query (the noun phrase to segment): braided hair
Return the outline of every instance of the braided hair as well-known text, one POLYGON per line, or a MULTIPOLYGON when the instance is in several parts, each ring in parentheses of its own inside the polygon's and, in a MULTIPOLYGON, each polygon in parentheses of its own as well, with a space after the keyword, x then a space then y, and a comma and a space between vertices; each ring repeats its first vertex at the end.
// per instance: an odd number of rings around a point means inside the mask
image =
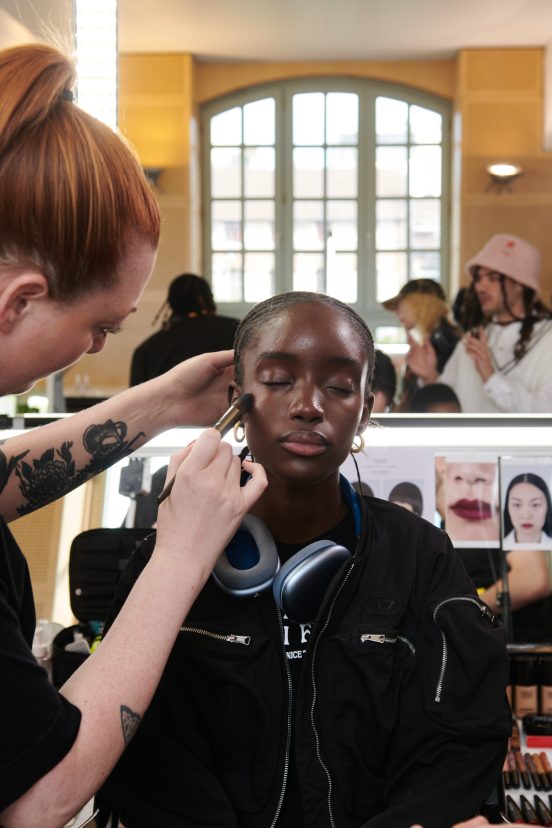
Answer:
POLYGON ((362 318, 348 305, 332 297, 312 292, 295 291, 276 295, 254 306, 241 321, 237 329, 234 341, 234 366, 236 382, 241 385, 243 378, 242 358, 245 351, 255 337, 263 330, 264 326, 290 307, 303 303, 318 303, 327 305, 346 317, 356 331, 362 343, 367 356, 368 368, 366 391, 370 390, 372 385, 375 360, 374 344, 371 332, 362 318))
MULTIPOLYGON (((499 274, 501 291, 505 308, 514 319, 521 322, 520 335, 514 349, 514 355, 516 362, 520 361, 527 351, 532 335, 535 324, 540 321, 552 318, 552 312, 538 299, 535 291, 528 287, 523 287, 522 299, 524 307, 524 315, 520 318, 512 312, 507 298, 505 281, 507 277, 503 274, 499 274)), ((475 277, 465 292, 459 312, 459 319, 461 327, 466 331, 482 326, 486 327, 490 320, 483 313, 475 289, 475 277)), ((476 277, 479 271, 479 267, 473 267, 473 276, 476 277)))

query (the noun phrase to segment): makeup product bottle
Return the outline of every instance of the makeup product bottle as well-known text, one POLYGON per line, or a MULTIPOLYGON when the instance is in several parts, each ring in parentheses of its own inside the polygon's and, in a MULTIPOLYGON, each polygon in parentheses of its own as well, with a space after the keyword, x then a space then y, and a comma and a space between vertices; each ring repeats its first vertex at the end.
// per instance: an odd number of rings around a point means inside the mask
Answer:
POLYGON ((514 754, 516 765, 519 771, 520 776, 522 785, 525 790, 529 790, 531 787, 531 778, 526 765, 525 759, 523 755, 520 750, 517 750, 512 752, 514 754))
POLYGON ((525 761, 533 786, 535 790, 543 790, 543 785, 541 779, 539 776, 535 761, 530 753, 525 753, 525 761))
POLYGON ((506 693, 510 707, 513 711, 515 702, 514 701, 515 672, 515 663, 514 658, 510 655, 509 662, 509 672, 508 683, 506 689, 506 693))
POLYGON ((536 655, 524 654, 515 657, 515 706, 514 711, 517 718, 522 718, 524 715, 536 713, 538 709, 538 660, 536 655))
POLYGON ((533 760, 535 764, 543 790, 549 791, 552 787, 547 773, 540 753, 532 753, 533 760))
POLYGON ((552 654, 541 655, 540 664, 540 713, 547 715, 552 714, 552 654))
POLYGON ((520 774, 516 762, 514 752, 510 750, 507 754, 506 760, 507 760, 509 772, 509 780, 511 788, 516 789, 516 790, 520 788, 520 774))

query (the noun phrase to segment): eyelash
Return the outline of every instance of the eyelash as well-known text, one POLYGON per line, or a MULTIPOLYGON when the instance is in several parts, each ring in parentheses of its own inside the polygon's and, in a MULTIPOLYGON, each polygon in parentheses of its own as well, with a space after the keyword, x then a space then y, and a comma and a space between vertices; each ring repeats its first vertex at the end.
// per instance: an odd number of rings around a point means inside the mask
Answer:
MULTIPOLYGON (((286 380, 282 380, 280 381, 263 381, 263 385, 271 387, 285 386, 290 384, 290 381, 286 380)), ((350 395, 354 393, 353 389, 339 387, 337 386, 328 386, 329 389, 345 395, 350 395)))
POLYGON ((112 327, 105 326, 100 328, 100 333, 102 336, 115 335, 121 333, 122 329, 122 326, 119 325, 112 327))

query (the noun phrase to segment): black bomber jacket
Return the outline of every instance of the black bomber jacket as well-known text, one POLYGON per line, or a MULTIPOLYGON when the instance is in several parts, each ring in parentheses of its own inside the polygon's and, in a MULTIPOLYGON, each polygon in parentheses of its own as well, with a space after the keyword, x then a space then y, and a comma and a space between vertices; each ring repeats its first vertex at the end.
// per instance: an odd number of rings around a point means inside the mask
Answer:
MULTIPOLYGON (((408 828, 417 822, 427 828, 446 828, 475 814, 499 778, 512 721, 505 696, 508 668, 503 627, 477 596, 472 583, 447 536, 426 521, 391 503, 363 497, 363 527, 358 549, 334 579, 312 629, 291 719, 291 685, 282 643, 282 619, 270 593, 240 600, 223 593, 210 578, 184 622, 156 694, 134 739, 104 786, 100 800, 118 808, 126 828, 270 828, 275 825, 289 766, 289 746, 292 726, 306 828, 408 828)), ((114 610, 118 609, 148 558, 154 544, 150 540, 137 549, 123 579, 114 610)))

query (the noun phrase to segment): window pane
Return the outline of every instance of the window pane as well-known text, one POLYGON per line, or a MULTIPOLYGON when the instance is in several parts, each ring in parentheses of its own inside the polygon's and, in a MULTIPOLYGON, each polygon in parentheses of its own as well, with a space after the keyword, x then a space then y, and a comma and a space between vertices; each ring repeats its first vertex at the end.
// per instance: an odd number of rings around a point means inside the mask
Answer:
POLYGON ((379 196, 407 196, 407 152, 406 148, 387 148, 381 147, 376 149, 376 194, 379 196))
POLYGON ((211 191, 214 198, 227 196, 234 197, 241 197, 241 153, 239 149, 213 149, 211 152, 211 191))
POLYGON ((274 149, 270 148, 253 148, 244 150, 244 181, 245 197, 251 197, 262 196, 269 197, 274 195, 274 149))
POLYGON ((305 253, 296 253, 294 257, 293 290, 300 290, 325 293, 324 276, 324 259, 323 254, 305 253))
POLYGON ((412 200, 410 203, 410 246, 413 248, 438 248, 441 242, 440 231, 440 222, 441 202, 438 200, 412 200))
POLYGON ((262 99, 245 105, 243 109, 244 115, 244 144, 248 145, 267 144, 275 144, 275 100, 271 98, 262 99))
POLYGON ((376 248, 379 250, 390 250, 405 249, 407 246, 407 200, 376 200, 376 248))
POLYGON ((214 253, 212 259, 212 278, 213 290, 216 300, 220 302, 240 302, 242 299, 242 257, 241 253, 214 253))
POLYGON ((239 250, 242 245, 241 208, 241 202, 237 201, 212 202, 212 232, 211 245, 213 249, 224 250, 239 250))
POLYGON ((421 146, 410 149, 410 195, 414 197, 435 196, 441 196, 441 148, 438 146, 421 146))
POLYGON ((328 144, 358 144, 358 95, 349 93, 328 93, 326 101, 326 140, 328 144))
POLYGON ((407 257, 406 253, 376 253, 376 301, 381 302, 396 295, 401 287, 407 280, 407 257))
POLYGON ((413 105, 410 109, 410 135, 412 143, 440 143, 442 139, 442 117, 440 114, 428 109, 413 105))
POLYGON ((376 100, 376 142, 379 144, 399 144, 407 142, 408 116, 408 105, 404 102, 379 96, 376 100))
POLYGON ((274 285, 274 253, 246 253, 245 258, 244 281, 244 298, 246 302, 258 302, 274 295, 275 290, 274 285))
POLYGON ((328 234, 334 240, 336 251, 356 250, 357 246, 357 203, 354 201, 327 201, 327 220, 328 234))
POLYGON ((439 281, 440 277, 440 257, 438 252, 411 252, 410 257, 410 279, 427 278, 434 279, 439 281))
POLYGON ((327 195, 330 197, 356 197, 357 193, 357 149, 336 148, 327 150, 327 195))
POLYGON ((375 340, 377 344, 406 344, 407 340, 406 331, 403 325, 399 326, 377 326, 375 330, 375 340))
POLYGON ((293 143, 297 145, 322 145, 324 141, 324 93, 304 93, 293 95, 293 143))
POLYGON ((357 255, 350 253, 332 253, 330 244, 328 248, 327 281, 327 294, 336 298, 346 303, 353 303, 357 301, 357 255))
POLYGON ((210 123, 210 137, 212 145, 240 145, 242 138, 242 111, 241 107, 235 107, 212 117, 210 123))
POLYGON ((324 149, 319 149, 294 149, 293 154, 293 192, 295 197, 319 197, 323 196, 324 186, 324 149))
POLYGON ((324 246, 324 227, 323 202, 319 201, 303 201, 294 203, 293 242, 295 250, 323 250, 324 246))
POLYGON ((244 212, 245 216, 244 235, 244 245, 246 249, 267 250, 273 250, 275 246, 274 217, 274 203, 271 201, 250 201, 245 203, 244 212))

